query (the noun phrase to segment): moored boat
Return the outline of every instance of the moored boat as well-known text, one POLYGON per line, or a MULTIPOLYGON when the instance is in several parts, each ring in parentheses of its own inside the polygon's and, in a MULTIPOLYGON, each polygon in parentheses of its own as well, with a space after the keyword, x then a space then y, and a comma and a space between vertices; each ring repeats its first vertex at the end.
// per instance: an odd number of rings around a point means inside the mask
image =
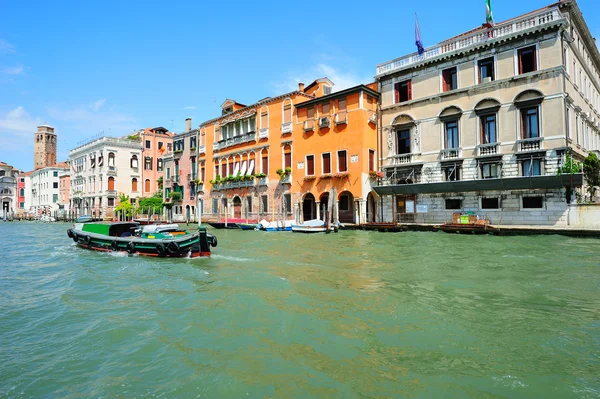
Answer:
MULTIPOLYGON (((327 232, 327 228, 324 221, 317 219, 313 219, 315 220, 310 220, 303 223, 297 224, 291 226, 291 231, 298 233, 323 233, 327 232)), ((329 230, 333 231, 337 229, 330 225, 329 230)))
POLYGON ((296 224, 295 220, 277 221, 269 222, 263 219, 259 223, 259 227, 258 225, 259 230, 268 231, 292 231, 292 225, 296 224))
POLYGON ((210 246, 216 247, 217 243, 216 237, 208 233, 204 227, 199 227, 197 232, 191 233, 179 229, 178 225, 174 224, 152 225, 146 225, 141 228, 137 222, 115 222, 113 223, 76 223, 73 228, 67 230, 68 236, 81 247, 98 251, 113 252, 124 252, 148 256, 167 257, 187 257, 210 256, 210 246))
POLYGON ((259 225, 255 223, 237 223, 238 227, 243 230, 257 230, 259 225))

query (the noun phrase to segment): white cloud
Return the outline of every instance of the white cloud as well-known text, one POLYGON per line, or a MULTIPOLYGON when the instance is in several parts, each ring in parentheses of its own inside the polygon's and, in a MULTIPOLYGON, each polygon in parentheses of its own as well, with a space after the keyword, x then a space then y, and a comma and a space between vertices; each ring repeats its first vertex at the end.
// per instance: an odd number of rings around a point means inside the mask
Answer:
POLYGON ((23 73, 24 72, 24 68, 23 65, 18 65, 14 67, 8 67, 2 68, 0 69, 0 73, 2 73, 10 75, 19 75, 23 73))
POLYGON ((194 110, 197 108, 194 106, 187 106, 183 107, 183 110, 194 110))
POLYGON ((97 111, 103 106, 106 101, 106 99, 101 99, 91 104, 90 107, 93 111, 97 111))
POLYGON ((0 53, 11 53, 15 52, 15 47, 10 43, 2 39, 0 39, 0 53))
POLYGON ((297 90, 299 81, 308 85, 318 78, 328 77, 334 83, 333 92, 340 91, 361 84, 369 83, 373 81, 373 76, 363 76, 353 71, 343 71, 328 64, 324 63, 319 63, 313 68, 300 72, 289 73, 285 82, 274 84, 276 94, 281 94, 285 92, 297 90))
POLYGON ((36 127, 40 124, 40 118, 32 118, 25 110, 23 106, 19 106, 11 110, 4 114, 0 114, 0 128, 8 131, 8 135, 17 136, 26 136, 28 137, 36 131, 36 127), (26 132, 26 135, 22 134, 26 132))

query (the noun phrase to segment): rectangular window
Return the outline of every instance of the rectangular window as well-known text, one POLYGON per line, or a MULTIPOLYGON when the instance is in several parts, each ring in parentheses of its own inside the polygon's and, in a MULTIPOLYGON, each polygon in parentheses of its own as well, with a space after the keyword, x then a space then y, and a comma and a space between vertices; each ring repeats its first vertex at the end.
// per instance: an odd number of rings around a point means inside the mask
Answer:
POLYGON ((498 197, 482 197, 481 200, 481 209, 499 209, 500 207, 500 202, 498 197))
POLYGON ((25 182, 25 178, 20 178, 20 182, 23 183, 25 182))
POLYGON ((19 204, 19 208, 22 209, 24 209, 24 202, 20 202, 19 204))
POLYGON ((160 150, 164 147, 164 143, 162 142, 158 142, 158 150, 160 150))
POLYGON ((261 213, 268 213, 268 195, 261 195, 261 213))
POLYGON ((322 162, 323 174, 327 174, 331 173, 331 154, 329 153, 326 153, 322 154, 322 162))
POLYGON ((268 112, 266 111, 261 113, 261 128, 267 128, 268 126, 268 112))
POLYGON ((407 81, 395 83, 394 88, 395 103, 399 103, 412 100, 412 87, 411 80, 407 80, 407 81))
POLYGON ((291 167, 291 152, 288 152, 284 154, 284 168, 291 167))
POLYGON ((217 214, 218 212, 218 205, 219 203, 218 198, 213 198, 212 203, 212 212, 213 214, 217 214))
POLYGON ((53 171, 53 177, 58 177, 58 171, 53 171))
POLYGON ((307 108, 307 119, 314 119, 314 106, 311 106, 307 108))
POLYGON ((462 209, 462 199, 445 199, 445 209, 448 210, 458 210, 462 209))
POLYGON ((172 169, 168 168, 166 170, 166 178, 169 179, 170 179, 171 175, 171 170, 172 169))
POLYGON ((190 148, 195 148, 196 146, 196 137, 190 137, 190 148))
POLYGON ((483 179, 484 179, 499 178, 500 166, 498 163, 491 163, 489 164, 482 164, 481 167, 481 174, 483 179))
POLYGON ((268 158, 267 156, 263 156, 262 159, 262 168, 261 172, 265 174, 268 174, 268 158))
POLYGON ((459 148, 458 125, 458 121, 451 121, 445 123, 445 143, 446 149, 450 149, 459 148))
POLYGON ((369 169, 367 170, 371 171, 374 171, 375 169, 375 151, 373 150, 369 150, 369 157, 368 159, 369 165, 368 164, 369 169))
POLYGON ((314 155, 310 155, 306 156, 306 175, 307 175, 311 176, 315 174, 314 161, 314 155))
POLYGON ((59 182, 53 182, 53 187, 54 189, 58 189, 59 188, 58 183, 59 182))
POLYGON ((325 102, 327 103, 322 104, 322 115, 326 116, 330 114, 330 102, 325 102))
POLYGON ((521 122, 522 138, 525 139, 531 138, 535 138, 539 137, 538 108, 536 105, 536 107, 526 108, 521 110, 521 122))
POLYGON ((458 68, 454 67, 442 71, 442 75, 443 91, 446 92, 448 91, 457 89, 457 69, 458 68))
POLYGON ((157 171, 163 171, 163 160, 164 159, 161 158, 157 159, 157 171))
POLYGON ((536 46, 531 46, 517 50, 518 58, 518 70, 519 74, 522 74, 537 71, 536 46))
POLYGON ((491 144, 497 142, 496 127, 496 115, 494 114, 492 115, 488 115, 480 117, 481 123, 481 144, 491 144))
POLYGON ((455 181, 460 180, 460 167, 458 166, 449 166, 444 168, 444 176, 446 181, 455 181))
POLYGON ((152 158, 150 157, 145 157, 145 164, 144 169, 147 170, 152 170, 152 158))
POLYGON ((145 143, 145 148, 147 149, 151 149, 151 142, 150 140, 146 140, 145 143))
POLYGON ((58 194, 53 194, 53 203, 57 203, 58 201, 58 196, 59 198, 58 194))
POLYGON ((485 83, 489 77, 489 81, 495 81, 494 68, 494 60, 493 56, 488 58, 484 59, 478 61, 479 83, 485 83))
POLYGON ((523 196, 522 201, 523 206, 521 207, 524 209, 539 209, 543 208, 543 197, 541 196, 523 196))
POLYGON ((398 130, 396 131, 397 139, 397 154, 410 154, 411 151, 410 146, 410 130, 398 130))
POLYGON ((338 172, 347 172, 347 155, 346 150, 340 150, 337 152, 338 160, 338 172))
POLYGON ((522 163, 522 176, 540 176, 541 174, 541 160, 539 159, 532 159, 528 160, 524 160, 522 163))
POLYGON ((108 198, 107 201, 109 207, 113 207, 115 202, 115 198, 108 198))

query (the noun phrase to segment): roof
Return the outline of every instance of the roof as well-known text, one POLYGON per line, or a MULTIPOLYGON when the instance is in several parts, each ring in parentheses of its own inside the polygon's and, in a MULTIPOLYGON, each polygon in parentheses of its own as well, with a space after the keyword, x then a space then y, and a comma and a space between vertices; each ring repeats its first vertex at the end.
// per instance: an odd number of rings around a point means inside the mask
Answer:
POLYGON ((381 95, 376 91, 363 84, 340 91, 332 93, 321 97, 315 98, 305 102, 295 105, 297 109, 327 101, 335 98, 345 96, 351 93, 361 91, 365 91, 369 94, 377 98, 381 95))
POLYGON ((326 77, 322 78, 317 79, 304 88, 305 91, 311 88, 319 83, 325 83, 329 85, 330 86, 334 86, 335 84, 330 80, 326 77))
POLYGON ((50 166, 51 167, 55 168, 59 168, 68 169, 70 165, 65 162, 60 162, 50 166))

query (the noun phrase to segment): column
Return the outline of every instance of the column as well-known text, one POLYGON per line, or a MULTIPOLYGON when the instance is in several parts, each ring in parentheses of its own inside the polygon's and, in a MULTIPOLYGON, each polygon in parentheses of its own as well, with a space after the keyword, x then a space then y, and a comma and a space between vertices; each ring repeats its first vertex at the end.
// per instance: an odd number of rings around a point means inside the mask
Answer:
POLYGON ((321 219, 320 210, 320 203, 319 201, 315 201, 316 209, 316 219, 319 220, 321 219))

